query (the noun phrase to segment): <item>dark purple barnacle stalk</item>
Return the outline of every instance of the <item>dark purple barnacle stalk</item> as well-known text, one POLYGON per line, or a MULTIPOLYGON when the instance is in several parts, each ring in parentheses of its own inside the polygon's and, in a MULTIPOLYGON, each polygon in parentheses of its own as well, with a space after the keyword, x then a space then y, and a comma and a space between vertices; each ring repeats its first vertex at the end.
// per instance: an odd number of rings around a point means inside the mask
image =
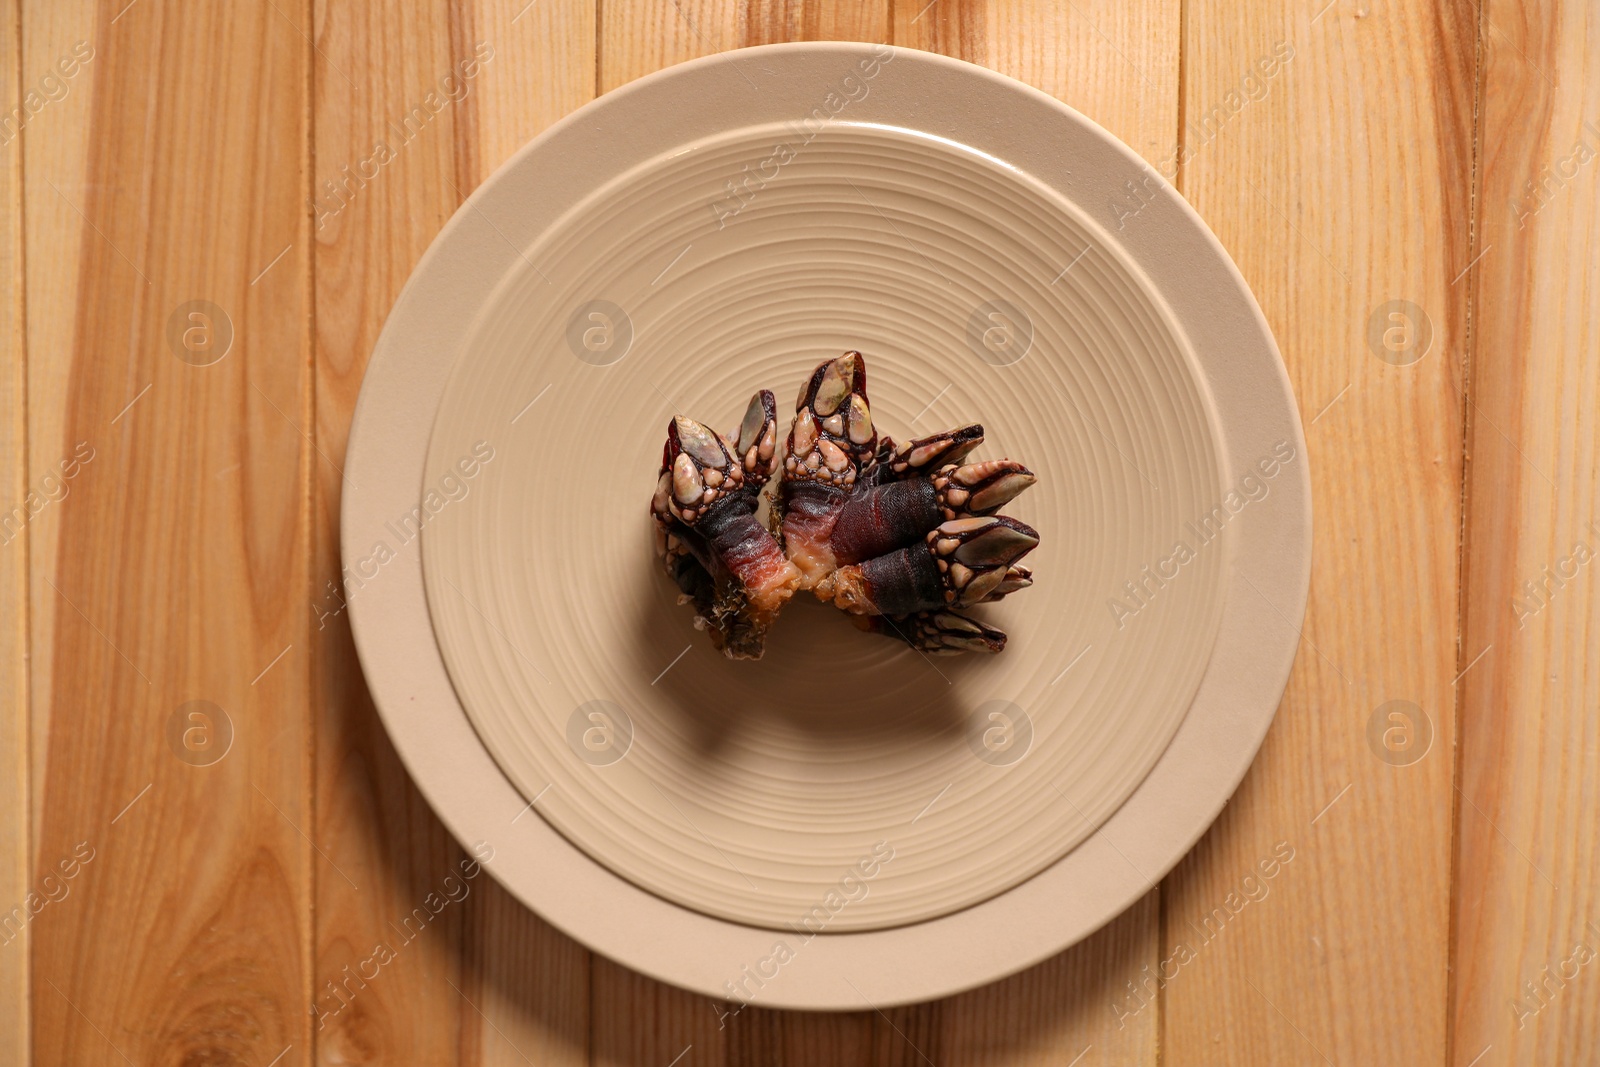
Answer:
POLYGON ((926 651, 1000 650, 1005 634, 954 612, 997 599, 1031 584, 1031 572, 1018 561, 1038 543, 1038 533, 1019 520, 993 514, 1037 481, 1033 473, 1016 461, 963 462, 983 441, 983 427, 973 424, 897 446, 886 436, 875 440, 863 356, 854 351, 818 366, 801 392, 785 458, 780 491, 784 548, 802 576, 800 585, 852 615, 877 617, 862 627, 897 636, 926 651))
POLYGON ((714 644, 731 658, 761 658, 765 634, 798 584, 798 575, 765 525, 756 517, 760 491, 770 476, 775 447, 775 401, 770 391, 761 391, 752 400, 735 438, 725 439, 698 422, 678 415, 669 425, 652 511, 658 527, 658 548, 668 572, 680 589, 681 601, 695 604, 697 626, 709 632, 714 644))

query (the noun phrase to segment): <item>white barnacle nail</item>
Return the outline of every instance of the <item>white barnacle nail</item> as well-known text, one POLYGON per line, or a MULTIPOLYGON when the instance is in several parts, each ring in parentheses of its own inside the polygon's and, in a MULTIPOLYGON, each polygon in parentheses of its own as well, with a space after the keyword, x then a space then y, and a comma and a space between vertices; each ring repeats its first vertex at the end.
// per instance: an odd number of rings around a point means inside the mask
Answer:
POLYGON ((968 584, 963 590, 963 599, 969 603, 975 603, 981 600, 994 590, 1004 577, 1006 572, 1002 569, 995 569, 979 575, 968 584))
POLYGON ((961 616, 950 613, 941 613, 938 617, 937 622, 940 627, 949 630, 956 630, 972 634, 982 634, 982 629, 977 624, 961 616))
POLYGON ((935 549, 938 554, 947 556, 954 552, 960 545, 959 541, 952 538, 936 540, 935 549))
POLYGON ((702 466, 713 467, 723 467, 727 461, 726 454, 720 441, 710 430, 693 420, 678 415, 675 420, 681 449, 693 456, 702 466))
POLYGON ((873 437, 873 427, 869 407, 859 395, 852 395, 849 405, 849 439, 856 444, 866 444, 873 437))
POLYGON ((671 490, 672 476, 666 472, 662 472, 652 500, 652 511, 659 515, 667 510, 668 495, 671 490))
POLYGON ((775 449, 775 426, 769 423, 763 432, 758 448, 758 455, 762 461, 770 461, 775 449))
POLYGON ((809 411, 802 411, 797 418, 792 432, 791 445, 791 453, 798 457, 805 457, 812 449, 816 442, 818 434, 816 423, 809 411))
POLYGON ((805 457, 804 465, 809 469, 815 471, 820 467, 820 457, 817 451, 813 451, 805 457))
POLYGON ((857 358, 853 352, 829 363, 811 403, 813 408, 819 415, 825 416, 833 414, 853 390, 856 378, 857 358))
POLYGON ((716 487, 721 485, 724 479, 722 471, 714 467, 706 469, 703 473, 703 479, 706 485, 712 487, 716 487))
POLYGON ((971 509, 981 511, 997 508, 1019 495, 1023 491, 1036 482, 1036 478, 1030 473, 1014 472, 1003 476, 990 485, 980 490, 972 497, 971 509))
POLYGON ((952 477, 961 484, 971 487, 988 478, 1007 466, 1007 461, 988 461, 969 464, 959 467, 952 472, 952 477))
POLYGON ((947 490, 944 495, 946 502, 953 507, 960 507, 966 503, 969 495, 966 490, 953 488, 947 490))
POLYGON ((818 443, 818 448, 828 469, 836 472, 844 470, 849 464, 849 458, 841 449, 830 440, 823 439, 818 443))
POLYGON ((947 445, 946 441, 942 440, 929 444, 911 450, 908 461, 909 465, 920 467, 939 454, 946 450, 947 445))
POLYGON ((958 589, 964 588, 973 578, 973 571, 959 563, 952 563, 949 569, 950 582, 958 589))
POLYGON ((957 560, 969 565, 991 565, 1008 563, 1036 545, 1039 541, 1035 537, 1009 526, 1000 525, 987 530, 964 542, 955 554, 957 560))
POLYGON ((970 517, 950 521, 940 524, 939 531, 946 534, 960 534, 985 528, 999 521, 993 517, 970 517))
POLYGON ((704 487, 701 477, 692 460, 688 454, 681 453, 674 461, 672 473, 674 495, 679 502, 686 505, 695 502, 700 496, 704 487))
POLYGON ((765 418, 765 413, 761 394, 758 393, 753 399, 746 412, 738 434, 738 446, 741 451, 754 445, 761 432, 765 418))
POLYGON ((969 638, 965 637, 949 636, 944 639, 947 645, 966 651, 992 653, 998 650, 993 645, 978 637, 969 638))
POLYGON ((822 424, 824 429, 829 433, 836 437, 844 435, 844 425, 842 413, 836 413, 824 419, 822 424))

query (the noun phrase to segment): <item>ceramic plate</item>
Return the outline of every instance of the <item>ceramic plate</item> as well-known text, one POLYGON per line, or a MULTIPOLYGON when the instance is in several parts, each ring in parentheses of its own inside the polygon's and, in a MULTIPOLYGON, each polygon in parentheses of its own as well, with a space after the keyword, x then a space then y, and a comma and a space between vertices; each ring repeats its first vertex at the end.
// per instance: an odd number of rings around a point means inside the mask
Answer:
POLYGON ((369 366, 352 431, 343 519, 348 604, 366 677, 398 751, 446 824, 513 893, 561 929, 624 965, 714 997, 775 1007, 858 1009, 941 996, 1012 973, 1081 939, 1145 893, 1192 845, 1239 782, 1271 721, 1295 652, 1310 572, 1309 478, 1296 408, 1270 333, 1234 265, 1188 206, 1125 145, 1054 99, 977 66, 911 50, 833 42, 744 49, 667 69, 587 105, 531 143, 479 188, 437 238, 396 304, 369 366), (977 420, 987 432, 979 458, 1021 458, 1040 481, 1005 510, 1040 530, 1033 587, 978 611, 1012 636, 1003 654, 935 658, 853 628, 833 609, 797 598, 783 613, 761 662, 726 661, 696 630, 654 557, 648 508, 668 419, 681 412, 726 430, 758 387, 778 393, 783 430, 809 369, 849 348, 865 353, 876 427, 902 441, 977 420))

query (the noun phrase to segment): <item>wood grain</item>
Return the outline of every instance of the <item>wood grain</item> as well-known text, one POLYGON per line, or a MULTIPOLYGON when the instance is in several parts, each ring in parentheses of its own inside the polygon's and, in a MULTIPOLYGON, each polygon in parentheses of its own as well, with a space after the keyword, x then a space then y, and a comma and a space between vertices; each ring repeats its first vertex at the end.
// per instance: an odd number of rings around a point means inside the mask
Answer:
MULTIPOLYGON (((737 1018, 728 1015, 732 1007, 646 978, 597 956, 593 963, 590 1010, 592 1021, 591 1063, 608 1067, 627 1067, 669 1063, 685 1052, 693 1054, 693 1064, 717 1067, 730 1062, 727 1026, 737 1018)), ((603 93, 668 65, 743 45, 742 25, 747 25, 751 12, 733 0, 598 0, 597 83, 603 93)), ((765 37, 760 44, 782 39, 782 8, 756 12, 765 37)))
POLYGON ((1461 403, 1468 290, 1451 284, 1469 261, 1475 30, 1467 12, 1412 2, 1377 6, 1230 5, 1198 0, 1186 6, 1184 118, 1179 186, 1232 253, 1275 332, 1301 405, 1313 474, 1316 559, 1307 611, 1300 651, 1284 702, 1254 768, 1210 832, 1164 884, 1164 959, 1186 946, 1192 955, 1163 987, 1162 1049, 1166 1064, 1438 1063, 1445 1056, 1456 650, 1462 444, 1461 403), (1368 720, 1391 700, 1412 701, 1433 724, 1432 748, 1369 747, 1368 720), (1431 324, 1430 346, 1389 333, 1386 301, 1411 300, 1431 324), (1375 317, 1401 351, 1368 347, 1369 324, 1375 317), (1276 849, 1293 855, 1265 878, 1276 849))
POLYGON ((1158 167, 1174 153, 1178 124, 1180 5, 1176 0, 1144 0, 1121 4, 1103 0, 1072 0, 1066 4, 1032 0, 894 0, 894 43, 955 56, 998 70, 1051 94, 1105 127, 1158 167))
POLYGON ((1600 679, 1591 665, 1600 661, 1600 598, 1591 560, 1599 548, 1600 392, 1600 266, 1594 251, 1600 238, 1600 80, 1600 18, 1590 4, 1546 3, 1523 8, 1497 3, 1485 7, 1476 267, 1466 282, 1475 287, 1469 418, 1471 448, 1462 658, 1455 968, 1452 1064, 1582 1063, 1600 1043, 1600 893, 1600 826, 1592 786, 1600 769, 1600 679))
POLYGON ((24 5, 23 67, 42 87, 54 68, 65 89, 30 118, 24 134, 27 270, 29 433, 31 481, 57 477, 68 490, 30 522, 32 601, 33 686, 34 884, 64 888, 32 921, 33 1057, 40 1064, 262 1060, 306 1063, 311 852, 299 829, 310 825, 307 626, 299 606, 308 582, 309 517, 305 497, 309 392, 303 196, 302 42, 273 27, 270 8, 232 11, 201 4, 150 5, 128 11, 71 3, 24 5), (197 719, 187 703, 199 699, 215 706, 197 719), (212 302, 191 319, 187 303, 212 302))
MULTIPOLYGON (((1091 2, 1060 5, 1021 0, 976 2, 897 0, 894 13, 895 43, 940 52, 985 65, 1037 87, 1076 108, 1133 146, 1156 168, 1171 155, 1178 129, 1180 6, 1169 0, 1145 0, 1130 4, 1091 2)), ((1105 1063, 1154 1064, 1157 1059, 1158 1010, 1131 999, 1127 988, 1158 962, 1160 892, 1153 890, 1100 933, 1051 960, 1003 982, 920 1009, 934 1012, 937 1053, 927 1052, 940 1064, 1023 1065, 1064 1063, 1091 1052, 1105 1063)))
POLYGON ((487 1, 476 3, 315 5, 313 226, 315 245, 317 461, 315 472, 318 589, 311 607, 317 665, 317 844, 331 862, 317 871, 315 956, 319 1063, 558 1064, 587 1062, 589 953, 516 903, 486 875, 464 879, 466 856, 427 807, 390 744, 364 687, 343 608, 337 530, 347 432, 365 365, 389 309, 424 250, 470 192, 516 148, 594 94, 594 8, 590 0, 545 0, 531 4, 487 1), (444 904, 428 922, 429 898, 444 904))
POLYGON ((600 29, 597 44, 597 67, 600 91, 606 92, 664 67, 690 59, 742 46, 741 20, 747 15, 744 6, 732 0, 670 0, 665 4, 650 0, 598 0, 600 29))
MULTIPOLYGON (((864 1015, 818 1017, 748 1008, 743 1010, 646 979, 598 958, 593 976, 594 1062, 612 1067, 670 1063, 691 1045, 695 1065, 817 1063, 859 1063, 871 1048, 874 1020, 864 1015)), ((717 51, 748 45, 820 38, 880 41, 888 28, 887 0, 859 3, 843 0, 814 3, 719 0, 676 0, 668 5, 651 0, 601 0, 599 70, 603 89, 611 89, 666 66, 717 51)))
MULTIPOLYGON (((1078 1050, 1098 1043, 1105 1055, 1130 1063, 1155 1061, 1155 1011, 1125 1022, 1113 1009, 1113 991, 1155 961, 1158 908, 1153 894, 1084 946, 995 988, 932 1005, 826 1016, 748 1008, 733 1015, 696 997, 659 986, 600 962, 596 969, 596 1059, 607 1064, 667 1062, 693 1040, 698 1061, 746 1064, 874 1063, 1044 1063, 1076 1040, 1078 1050), (1029 1004, 1027 1012, 1006 1012, 1004 1004, 1029 1004), (726 1029, 711 1031, 710 1022, 726 1022, 726 1029)), ((1085 4, 1075 13, 1043 4, 1013 3, 1000 6, 942 0, 936 5, 896 3, 880 12, 874 5, 810 4, 679 4, 680 11, 631 0, 606 0, 602 8, 601 70, 608 88, 719 47, 811 38, 821 32, 840 39, 877 40, 890 28, 892 43, 940 51, 999 69, 1065 99, 1145 151, 1153 163, 1172 150, 1177 127, 1178 4, 1161 0, 1135 5, 1085 4), (1025 40, 1007 29, 1023 23, 1031 29, 1025 40)))
MULTIPOLYGON (((23 218, 20 131, 0 125, 0 302, 4 309, 0 331, 0 481, 0 624, 0 707, 15 709, 15 714, 0 715, 0 1065, 27 1063, 30 1031, 28 989, 30 936, 16 909, 28 910, 30 837, 27 644, 28 637, 27 434, 26 375, 23 317, 23 218)), ((22 102, 20 11, 16 2, 0 4, 0 100, 22 102)))
POLYGON ((842 0, 746 0, 742 34, 744 46, 791 41, 846 40, 850 41, 883 42, 889 39, 889 3, 885 0, 856 1, 842 0))
MULTIPOLYGON (((92 60, 79 66, 63 100, 42 109, 27 122, 16 145, 23 168, 24 312, 25 348, 54 354, 72 352, 81 272, 76 269, 80 236, 90 232, 77 208, 58 192, 64 175, 82 175, 87 169, 91 127, 88 110, 100 71, 92 60), (34 250, 32 276, 27 272, 27 249, 34 250), (56 187, 38 182, 41 174, 56 187)), ((29 597, 30 765, 43 766, 50 733, 51 701, 40 698, 55 663, 55 644, 38 638, 49 633, 58 609, 69 610, 41 577, 55 572, 59 537, 56 511, 46 507, 28 523, 29 597)), ((59 57, 69 54, 78 40, 92 44, 97 11, 92 3, 39 4, 21 0, 24 47, 22 69, 40 72, 26 78, 41 79, 59 57)), ((47 466, 58 461, 67 410, 65 360, 56 356, 27 368, 27 421, 30 486, 40 473, 40 461, 47 466), (37 444, 50 442, 42 455, 37 444)), ((37 842, 43 815, 43 775, 30 775, 31 840, 37 842)))
POLYGON ((1067 1064, 1578 1063, 1600 1041, 1600 904, 1597 894, 1597 585, 1577 550, 1599 556, 1600 261, 1600 17, 1572 0, 1483 7, 1150 0, 537 0, 179 2, 163 0, 5 0, 0 5, 0 83, 5 101, 45 100, 0 147, 0 509, 44 501, 0 547, 0 737, 0 910, 55 895, 0 946, 0 1064, 164 1063, 672 1064, 1067 1064), (1213 829, 1163 886, 1084 944, 1005 982, 925 1006, 819 1015, 722 1006, 593 958, 478 874, 418 794, 370 706, 341 606, 337 525, 346 434, 367 355, 414 263, 469 192, 525 141, 593 96, 674 62, 744 45, 815 38, 883 41, 956 55, 1021 78, 1096 119, 1180 185, 1239 264, 1277 335, 1304 414, 1315 489, 1317 564, 1299 660, 1263 754, 1213 829), (168 339, 168 319, 189 300, 212 301, 232 324, 232 350, 211 367, 184 361, 168 339), (190 700, 213 701, 233 724, 232 748, 212 765, 168 738, 172 717, 190 700), (1413 701, 1434 734, 1420 759, 1369 740, 1369 722, 1388 701, 1413 701), (89 50, 58 83, 41 81, 82 42, 89 50))
MULTIPOLYGON (((314 23, 298 28, 316 42, 313 75, 313 182, 316 434, 319 452, 314 478, 317 589, 307 611, 315 616, 316 695, 321 709, 316 738, 317 844, 332 865, 316 881, 313 1002, 317 1063, 456 1063, 470 1019, 461 967, 468 897, 429 917, 428 894, 450 901, 445 878, 463 879, 462 853, 416 791, 382 729, 360 676, 347 623, 337 539, 345 438, 365 362, 388 308, 421 252, 460 201, 462 172, 453 144, 459 104, 436 115, 423 99, 468 54, 471 28, 454 25, 443 5, 316 5, 314 23), (376 168, 380 142, 398 157, 376 168)), ((479 894, 488 881, 474 879, 469 888, 479 894)))

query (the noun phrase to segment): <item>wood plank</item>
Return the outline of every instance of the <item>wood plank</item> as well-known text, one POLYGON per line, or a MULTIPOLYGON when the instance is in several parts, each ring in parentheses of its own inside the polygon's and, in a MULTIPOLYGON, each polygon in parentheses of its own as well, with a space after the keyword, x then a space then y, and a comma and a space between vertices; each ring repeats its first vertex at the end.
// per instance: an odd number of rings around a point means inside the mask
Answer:
POLYGON ((1012 978, 941 1002, 938 1063, 977 1067, 1060 1067, 1082 1056, 1082 1064, 1157 1064, 1158 1010, 1153 996, 1142 1003, 1128 994, 1127 983, 1140 984, 1145 966, 1155 969, 1160 917, 1160 890, 1151 891, 1110 924, 1080 944, 1012 978))
MULTIPOLYGON (((750 1008, 734 1013, 733 1006, 670 987, 597 959, 592 1014, 609 1022, 595 1031, 595 1064, 648 1066, 671 1061, 692 1044, 695 1064, 708 1067, 718 1064, 861 1063, 872 1047, 873 1021, 868 1014, 815 1015, 750 1008)), ((861 3, 842 0, 694 0, 665 5, 646 0, 602 0, 599 76, 605 91, 672 64, 731 48, 793 40, 885 40, 888 30, 888 0, 861 3)))
POLYGON ((315 473, 317 587, 313 603, 318 708, 317 843, 351 880, 323 868, 316 885, 316 974, 319 1063, 575 1064, 587 1060, 589 953, 530 913, 485 875, 462 880, 464 854, 424 802, 388 741, 362 681, 339 591, 338 509, 347 432, 366 362, 393 302, 423 252, 469 192, 526 140, 593 95, 595 82, 593 0, 479 0, 469 3, 316 4, 315 124, 316 386, 318 460, 315 473), (432 893, 458 896, 421 930, 403 923, 432 893), (394 959, 364 967, 380 976, 365 982, 359 970, 381 944, 394 959), (382 140, 394 158, 375 167, 367 163, 382 140))
MULTIPOLYGON (((690 1044, 697 1067, 728 1063, 862 1063, 860 1053, 870 1047, 871 1022, 865 1015, 824 1017, 753 1009, 732 1013, 733 1007, 650 980, 603 960, 596 960, 592 1014, 609 1022, 595 1031, 594 1062, 609 1065, 652 1065, 670 1062, 690 1044)), ((741 46, 810 39, 883 40, 887 31, 887 0, 864 3, 804 0, 686 0, 664 5, 650 0, 601 0, 599 78, 603 90, 610 90, 658 69, 696 57, 741 46)))
POLYGON ((1439 1063, 1445 1058, 1445 1025, 1458 590, 1456 563, 1463 451, 1460 412, 1468 290, 1453 283, 1469 261, 1475 35, 1471 11, 1417 2, 1372 6, 1192 2, 1186 6, 1184 116, 1179 186, 1234 256, 1276 333, 1304 416, 1313 477, 1317 559, 1300 651, 1284 702, 1258 760, 1214 828, 1164 885, 1164 957, 1188 948, 1162 992, 1164 1063, 1439 1063), (1420 744, 1387 701, 1411 701, 1433 726, 1431 747, 1420 744), (1394 299, 1412 302, 1411 319, 1390 319, 1394 299))
MULTIPOLYGON (((729 1025, 736 1025, 739 1017, 729 1014, 731 1006, 657 982, 597 956, 594 960, 590 1016, 605 1023, 592 1029, 592 1063, 599 1067, 640 1067, 670 1063, 690 1046, 695 1067, 717 1067, 728 1062, 729 1025)), ((742 29, 753 16, 765 35, 760 44, 779 40, 792 6, 753 11, 733 0, 679 0, 665 5, 652 0, 599 0, 599 39, 597 43, 597 83, 603 93, 664 67, 744 44, 742 29)), ((800 15, 801 24, 815 16, 800 15)))
POLYGON ((1112 0, 1076 0, 1063 4, 1032 0, 894 0, 894 43, 955 56, 998 70, 1053 95, 1106 128, 1172 178, 1166 164, 1174 154, 1178 123, 1179 3, 1174 0, 1141 0, 1135 3, 1117 3, 1112 0))
POLYGON ((599 0, 600 24, 597 58, 597 80, 603 93, 667 66, 743 45, 741 27, 747 13, 738 0, 676 0, 665 4, 652 0, 599 0))
MULTIPOLYGON (((27 768, 16 782, 28 788, 28 858, 22 874, 32 892, 46 888, 33 882, 44 810, 44 775, 33 770, 45 766, 50 734, 51 702, 41 696, 48 692, 56 654, 52 641, 39 638, 52 632, 57 607, 70 611, 41 577, 54 574, 58 536, 55 503, 67 506, 73 482, 66 482, 66 495, 31 516, 23 532, 27 613, 18 617, 27 628, 27 768)), ((22 218, 22 246, 48 250, 68 236, 74 248, 85 225, 72 206, 30 176, 80 174, 86 169, 90 126, 88 109, 97 75, 93 58, 73 69, 64 98, 36 111, 9 150, 16 166, 28 162, 17 178, 19 199, 30 180, 46 197, 33 196, 22 218)), ((26 484, 40 493, 43 473, 61 460, 68 382, 65 361, 54 360, 29 367, 19 361, 14 369, 26 374, 15 430, 25 435, 29 450, 26 484), (32 447, 42 440, 51 442, 48 452, 32 447)), ((40 254, 33 265, 35 319, 27 322, 25 305, 13 323, 24 333, 21 349, 58 353, 72 351, 79 274, 75 257, 40 254)), ((70 54, 75 44, 92 38, 95 15, 92 3, 42 5, 18 3, 18 34, 25 22, 27 45, 20 67, 40 71, 28 83, 34 87, 57 59, 70 54)), ((27 976, 31 970, 32 946, 18 940, 14 965, 27 976)), ((25 302, 27 263, 18 261, 22 275, 14 295, 25 302)), ((17 1036, 31 1035, 31 987, 28 1017, 17 1036)), ((43 867, 52 868, 62 857, 52 856, 43 867)))
POLYGON ((310 826, 307 703, 306 621, 300 606, 308 583, 307 442, 309 403, 304 187, 304 42, 274 26, 271 8, 25 2, 23 70, 60 76, 24 133, 28 350, 52 355, 29 363, 29 456, 34 479, 53 473, 69 490, 30 522, 33 769, 36 820, 35 874, 66 889, 31 921, 33 1053, 39 1063, 93 1064, 164 1058, 309 1063, 307 999, 311 850, 298 828, 310 826))
MULTIPOLYGON (((1143 0, 1139 3, 1086 2, 1061 5, 1024 0, 981 2, 895 0, 895 42, 975 61, 1035 86, 1076 108, 1136 149, 1157 169, 1173 156, 1178 125, 1180 6, 1175 0, 1143 0)), ((1154 890, 1098 934, 1070 950, 1011 979, 934 1005, 937 1053, 922 1050, 941 1064, 1036 1065, 1067 1063, 1092 1049, 1098 1063, 1156 1063, 1157 1011, 1130 999, 1125 987, 1158 963, 1160 890, 1154 890)))
POLYGON ((1591 5, 1551 2, 1524 7, 1498 3, 1485 6, 1477 241, 1469 283, 1474 287, 1469 419, 1470 451, 1461 694, 1460 774, 1451 1064, 1576 1063, 1591 1059, 1600 1039, 1600 884, 1600 829, 1591 785, 1600 773, 1600 673, 1600 599, 1591 561, 1600 546, 1596 475, 1600 468, 1600 325, 1593 314, 1600 303, 1600 162, 1600 82, 1593 76, 1600 49, 1600 16, 1591 5))
MULTIPOLYGON (((728 1018, 720 1053, 729 1064, 920 1063, 925 1055, 941 1063, 1043 1063, 1092 1043, 1129 1063, 1155 1061, 1155 1012, 1119 1027, 1110 992, 1155 959, 1157 913, 1154 893, 1100 935, 1073 951, 1000 985, 946 1002, 877 1012, 812 1014, 750 1008, 728 1018), (994 1029, 997 1006, 1021 1003, 1028 1009, 1002 1013, 1015 1028, 1003 1036, 994 1029)), ((995 5, 940 0, 937 6, 895 2, 889 12, 894 42, 960 56, 1016 76, 1067 100, 1145 152, 1152 162, 1171 154, 1177 124, 1178 4, 1163 0, 1128 7, 1109 4, 1079 5, 1075 13, 1032 2, 995 5)), ((602 76, 607 89, 669 64, 732 45, 824 37, 881 41, 883 25, 872 6, 751 2, 741 10, 731 4, 684 4, 681 19, 669 7, 630 0, 607 0, 602 9, 602 76)), ((606 1063, 663 1063, 677 1054, 689 1034, 703 1031, 707 1006, 696 998, 597 967, 595 1013, 620 1022, 597 1036, 596 1056, 606 1063), (653 1004, 650 1013, 615 1009, 631 998, 653 1004)))
POLYGON ((854 1, 848 0, 746 0, 742 23, 742 44, 746 46, 791 41, 849 40, 873 43, 887 41, 889 32, 889 0, 854 1))
MULTIPOLYGON (((590 1011, 595 1022, 591 1063, 596 1067, 643 1067, 677 1062, 698 1067, 715 1067, 729 1062, 726 1046, 739 1019, 728 1006, 643 976, 600 956, 595 956, 590 1011)), ((767 1059, 759 1062, 777 1063, 782 1061, 767 1059)))
MULTIPOLYGON (((26 443, 27 426, 23 280, 21 132, 12 113, 0 113, 0 300, 5 311, 0 316, 0 410, 0 544, 0 706, 10 710, 0 714, 0 1064, 24 1064, 29 1058, 29 935, 25 921, 31 879, 27 645, 28 477, 26 443)), ((0 99, 20 107, 23 103, 20 10, 16 1, 0 5, 0 99)))
MULTIPOLYGON (((90 126, 88 111, 99 71, 93 56, 75 68, 64 98, 41 109, 27 122, 17 146, 23 161, 23 248, 56 249, 64 234, 78 235, 85 227, 74 206, 47 186, 39 187, 45 198, 25 195, 34 175, 77 175, 88 167, 90 126)), ((30 727, 30 766, 43 766, 50 733, 50 702, 38 697, 47 691, 56 653, 51 642, 34 639, 50 630, 58 608, 68 610, 41 577, 54 572, 58 542, 55 508, 45 508, 31 520, 28 526, 30 727)), ((46 4, 21 0, 21 23, 25 25, 23 69, 36 71, 33 84, 81 41, 93 49, 96 12, 92 2, 46 4)), ((24 321, 27 345, 33 351, 59 353, 72 351, 79 276, 74 257, 40 254, 32 274, 49 314, 24 321)), ((56 446, 67 432, 64 426, 69 378, 60 359, 27 369, 27 423, 30 481, 61 459, 56 446), (52 443, 43 454, 32 447, 40 440, 52 443)), ((43 776, 31 775, 32 842, 37 845, 43 813, 43 776)))

